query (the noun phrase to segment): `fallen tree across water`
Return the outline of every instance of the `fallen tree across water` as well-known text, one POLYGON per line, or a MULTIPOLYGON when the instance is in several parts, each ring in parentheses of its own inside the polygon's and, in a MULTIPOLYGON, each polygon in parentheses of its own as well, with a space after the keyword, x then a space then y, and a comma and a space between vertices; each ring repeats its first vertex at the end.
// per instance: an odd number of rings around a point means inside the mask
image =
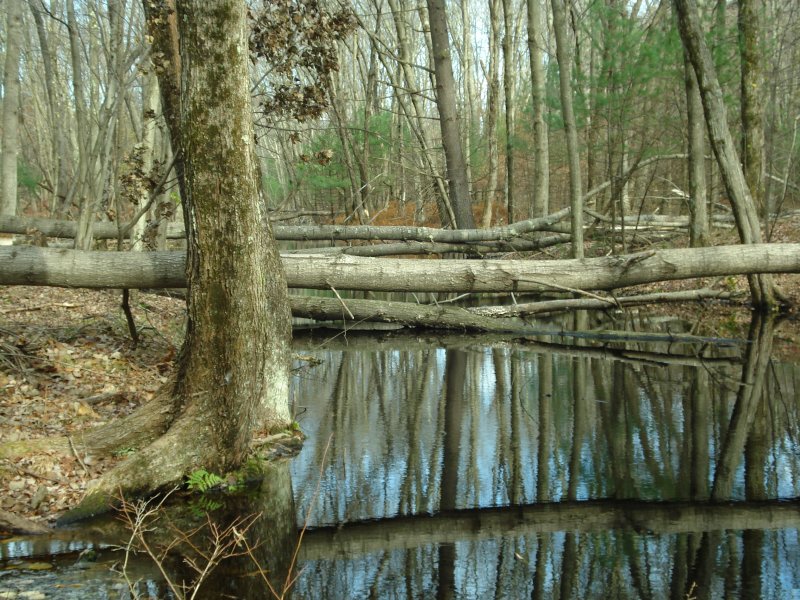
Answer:
MULTIPOLYGON (((300 288, 344 290, 419 292, 534 292, 612 290, 640 284, 693 278, 762 273, 800 273, 800 244, 749 244, 703 248, 656 250, 632 254, 573 260, 417 260, 293 254, 282 257, 289 287, 300 288)), ((180 252, 91 252, 33 247, 0 247, 0 285, 35 285, 105 289, 177 288, 185 286, 184 264, 186 256, 180 252)))

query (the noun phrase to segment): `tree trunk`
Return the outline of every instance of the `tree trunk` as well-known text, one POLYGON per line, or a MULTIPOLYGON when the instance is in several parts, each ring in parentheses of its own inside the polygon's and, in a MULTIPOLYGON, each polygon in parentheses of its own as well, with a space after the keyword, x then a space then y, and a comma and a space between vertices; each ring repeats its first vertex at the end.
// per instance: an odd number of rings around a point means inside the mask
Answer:
MULTIPOLYGON (((282 257, 288 285, 295 288, 419 292, 559 292, 581 290, 611 290, 639 284, 692 278, 761 273, 800 273, 800 244, 781 243, 722 246, 692 249, 682 248, 576 260, 416 260, 343 256, 330 257, 310 254, 293 254, 282 257)), ((183 252, 128 253, 106 252, 86 252, 33 247, 0 247, 0 285, 41 285, 103 289, 114 288, 165 288, 186 286, 183 270, 183 252)))
POLYGON ((227 0, 210 4, 201 0, 181 0, 178 5, 183 80, 181 124, 183 153, 186 162, 188 250, 187 255, 188 317, 187 337, 183 349, 178 392, 188 399, 198 397, 210 424, 217 464, 229 469, 243 459, 254 427, 266 426, 269 430, 289 424, 288 406, 288 352, 291 334, 286 283, 259 186, 256 157, 252 143, 253 133, 249 84, 246 6, 239 0, 227 0))
POLYGON ((531 216, 533 218, 545 216, 549 210, 549 152, 547 124, 545 120, 546 100, 545 80, 543 62, 543 47, 542 0, 527 0, 527 17, 529 58, 530 62, 532 88, 534 153, 534 181, 531 216))
POLYGON ((741 78, 742 163, 745 178, 756 208, 760 209, 765 223, 769 222, 770 210, 765 197, 764 160, 765 133, 764 128, 764 115, 762 99, 764 92, 763 64, 760 40, 761 32, 760 22, 763 9, 763 0, 738 0, 738 20, 740 40, 741 78))
POLYGON ((458 116, 456 111, 455 82, 453 74, 444 0, 427 0, 436 83, 436 98, 439 111, 441 132, 445 155, 451 203, 455 215, 457 228, 475 228, 471 207, 471 201, 465 160, 463 154, 458 116))
POLYGON ((705 131, 703 126, 702 105, 696 77, 688 55, 684 50, 684 69, 687 104, 688 126, 688 167, 690 226, 690 246, 695 247, 707 246, 709 241, 709 227, 705 164, 705 131))
POLYGON ((487 183, 485 192, 486 200, 482 221, 482 225, 485 229, 490 227, 493 219, 493 209, 497 194, 498 172, 498 142, 497 138, 498 120, 499 76, 499 19, 497 15, 499 0, 489 0, 489 20, 490 20, 487 85, 487 105, 483 128, 487 157, 487 183))
POLYGON ((583 205, 579 150, 576 123, 574 115, 572 98, 570 46, 567 37, 565 4, 564 0, 552 0, 553 18, 553 25, 556 41, 557 59, 559 67, 560 93, 563 117, 566 135, 569 161, 570 185, 570 193, 572 244, 572 258, 580 258, 584 257, 583 239, 583 205))
POLYGON ((2 190, 0 190, 0 215, 15 215, 17 211, 17 160, 19 149, 19 136, 18 132, 20 105, 20 78, 19 74, 20 50, 22 38, 22 4, 20 0, 11 0, 7 5, 5 62, 3 84, 2 135, 2 158, 0 162, 0 175, 2 179, 2 190))
MULTIPOLYGON (((757 211, 743 174, 727 121, 723 95, 716 73, 711 54, 703 38, 696 0, 674 0, 681 37, 690 58, 697 78, 710 139, 733 210, 741 240, 745 244, 759 244, 762 239, 757 211)), ((750 289, 754 305, 764 309, 776 305, 776 290, 772 278, 767 275, 756 275, 749 278, 750 289)))
MULTIPOLYGON (((144 406, 139 412, 156 412, 168 406, 169 413, 163 417, 164 434, 103 476, 75 511, 66 515, 66 520, 82 517, 107 508, 110 498, 119 494, 147 492, 180 480, 187 472, 201 467, 219 472, 234 468, 244 460, 254 430, 284 428, 290 421, 288 398, 290 319, 285 279, 260 193, 253 142, 252 110, 249 91, 248 34, 245 3, 235 0, 208 3, 202 0, 180 0, 177 4, 182 70, 181 110, 181 143, 185 162, 188 246, 185 274, 188 288, 188 320, 186 337, 179 358, 174 388, 163 390, 159 400, 144 406)), ((151 260, 157 253, 130 253, 151 260)))
POLYGON ((517 74, 514 68, 514 42, 513 9, 511 5, 511 0, 502 0, 504 31, 502 45, 504 72, 503 78, 504 84, 505 114, 506 142, 506 162, 505 185, 504 185, 509 224, 515 221, 516 206, 513 186, 516 178, 515 160, 513 147, 514 137, 515 97, 515 81, 517 74))

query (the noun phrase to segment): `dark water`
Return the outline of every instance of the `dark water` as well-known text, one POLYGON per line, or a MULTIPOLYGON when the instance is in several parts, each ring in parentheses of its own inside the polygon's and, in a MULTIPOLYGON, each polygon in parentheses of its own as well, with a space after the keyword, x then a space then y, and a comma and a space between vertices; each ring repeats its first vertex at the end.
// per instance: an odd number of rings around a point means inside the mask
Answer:
MULTIPOLYGON (((598 323, 581 314, 577 329, 626 329, 629 336, 575 337, 567 336, 489 337, 340 334, 334 338, 298 336, 297 351, 321 359, 320 365, 298 369, 292 396, 307 441, 298 457, 276 468, 260 497, 240 504, 240 513, 264 512, 250 533, 262 541, 256 556, 278 589, 290 570, 300 528, 307 526, 293 571, 292 598, 800 598, 800 429, 799 366, 774 359, 775 323, 758 319, 751 324, 748 340, 726 341, 682 337, 690 326, 676 320, 629 318, 623 323, 598 323)), ((198 597, 270 597, 248 558, 224 564, 198 597)), ((0 591, 12 580, 0 575, 0 591)))

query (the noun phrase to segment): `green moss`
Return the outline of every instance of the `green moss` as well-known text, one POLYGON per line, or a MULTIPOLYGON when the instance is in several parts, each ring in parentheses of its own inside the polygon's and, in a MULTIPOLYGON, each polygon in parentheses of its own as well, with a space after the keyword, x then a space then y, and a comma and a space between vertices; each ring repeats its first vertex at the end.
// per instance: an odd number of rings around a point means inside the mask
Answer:
POLYGON ((63 526, 73 524, 80 521, 86 520, 107 512, 113 508, 115 504, 114 499, 104 493, 91 493, 84 498, 78 506, 65 512, 56 522, 56 526, 63 526))

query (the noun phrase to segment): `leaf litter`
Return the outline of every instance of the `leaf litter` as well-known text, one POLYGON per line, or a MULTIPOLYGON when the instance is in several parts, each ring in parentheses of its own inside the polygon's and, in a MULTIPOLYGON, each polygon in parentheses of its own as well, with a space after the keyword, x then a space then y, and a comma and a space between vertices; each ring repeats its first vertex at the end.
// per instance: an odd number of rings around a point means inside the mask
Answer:
POLYGON ((62 512, 80 501, 90 483, 123 458, 92 456, 80 451, 70 439, 79 432, 129 414, 143 403, 147 402, 166 380, 183 337, 185 306, 183 300, 132 291, 131 308, 140 333, 139 344, 132 343, 120 305, 121 292, 117 290, 99 291, 20 286, 0 288, 0 443, 15 442, 65 435, 71 443, 68 455, 38 450, 20 459, 0 458, 0 509, 35 521, 52 522, 62 512))

